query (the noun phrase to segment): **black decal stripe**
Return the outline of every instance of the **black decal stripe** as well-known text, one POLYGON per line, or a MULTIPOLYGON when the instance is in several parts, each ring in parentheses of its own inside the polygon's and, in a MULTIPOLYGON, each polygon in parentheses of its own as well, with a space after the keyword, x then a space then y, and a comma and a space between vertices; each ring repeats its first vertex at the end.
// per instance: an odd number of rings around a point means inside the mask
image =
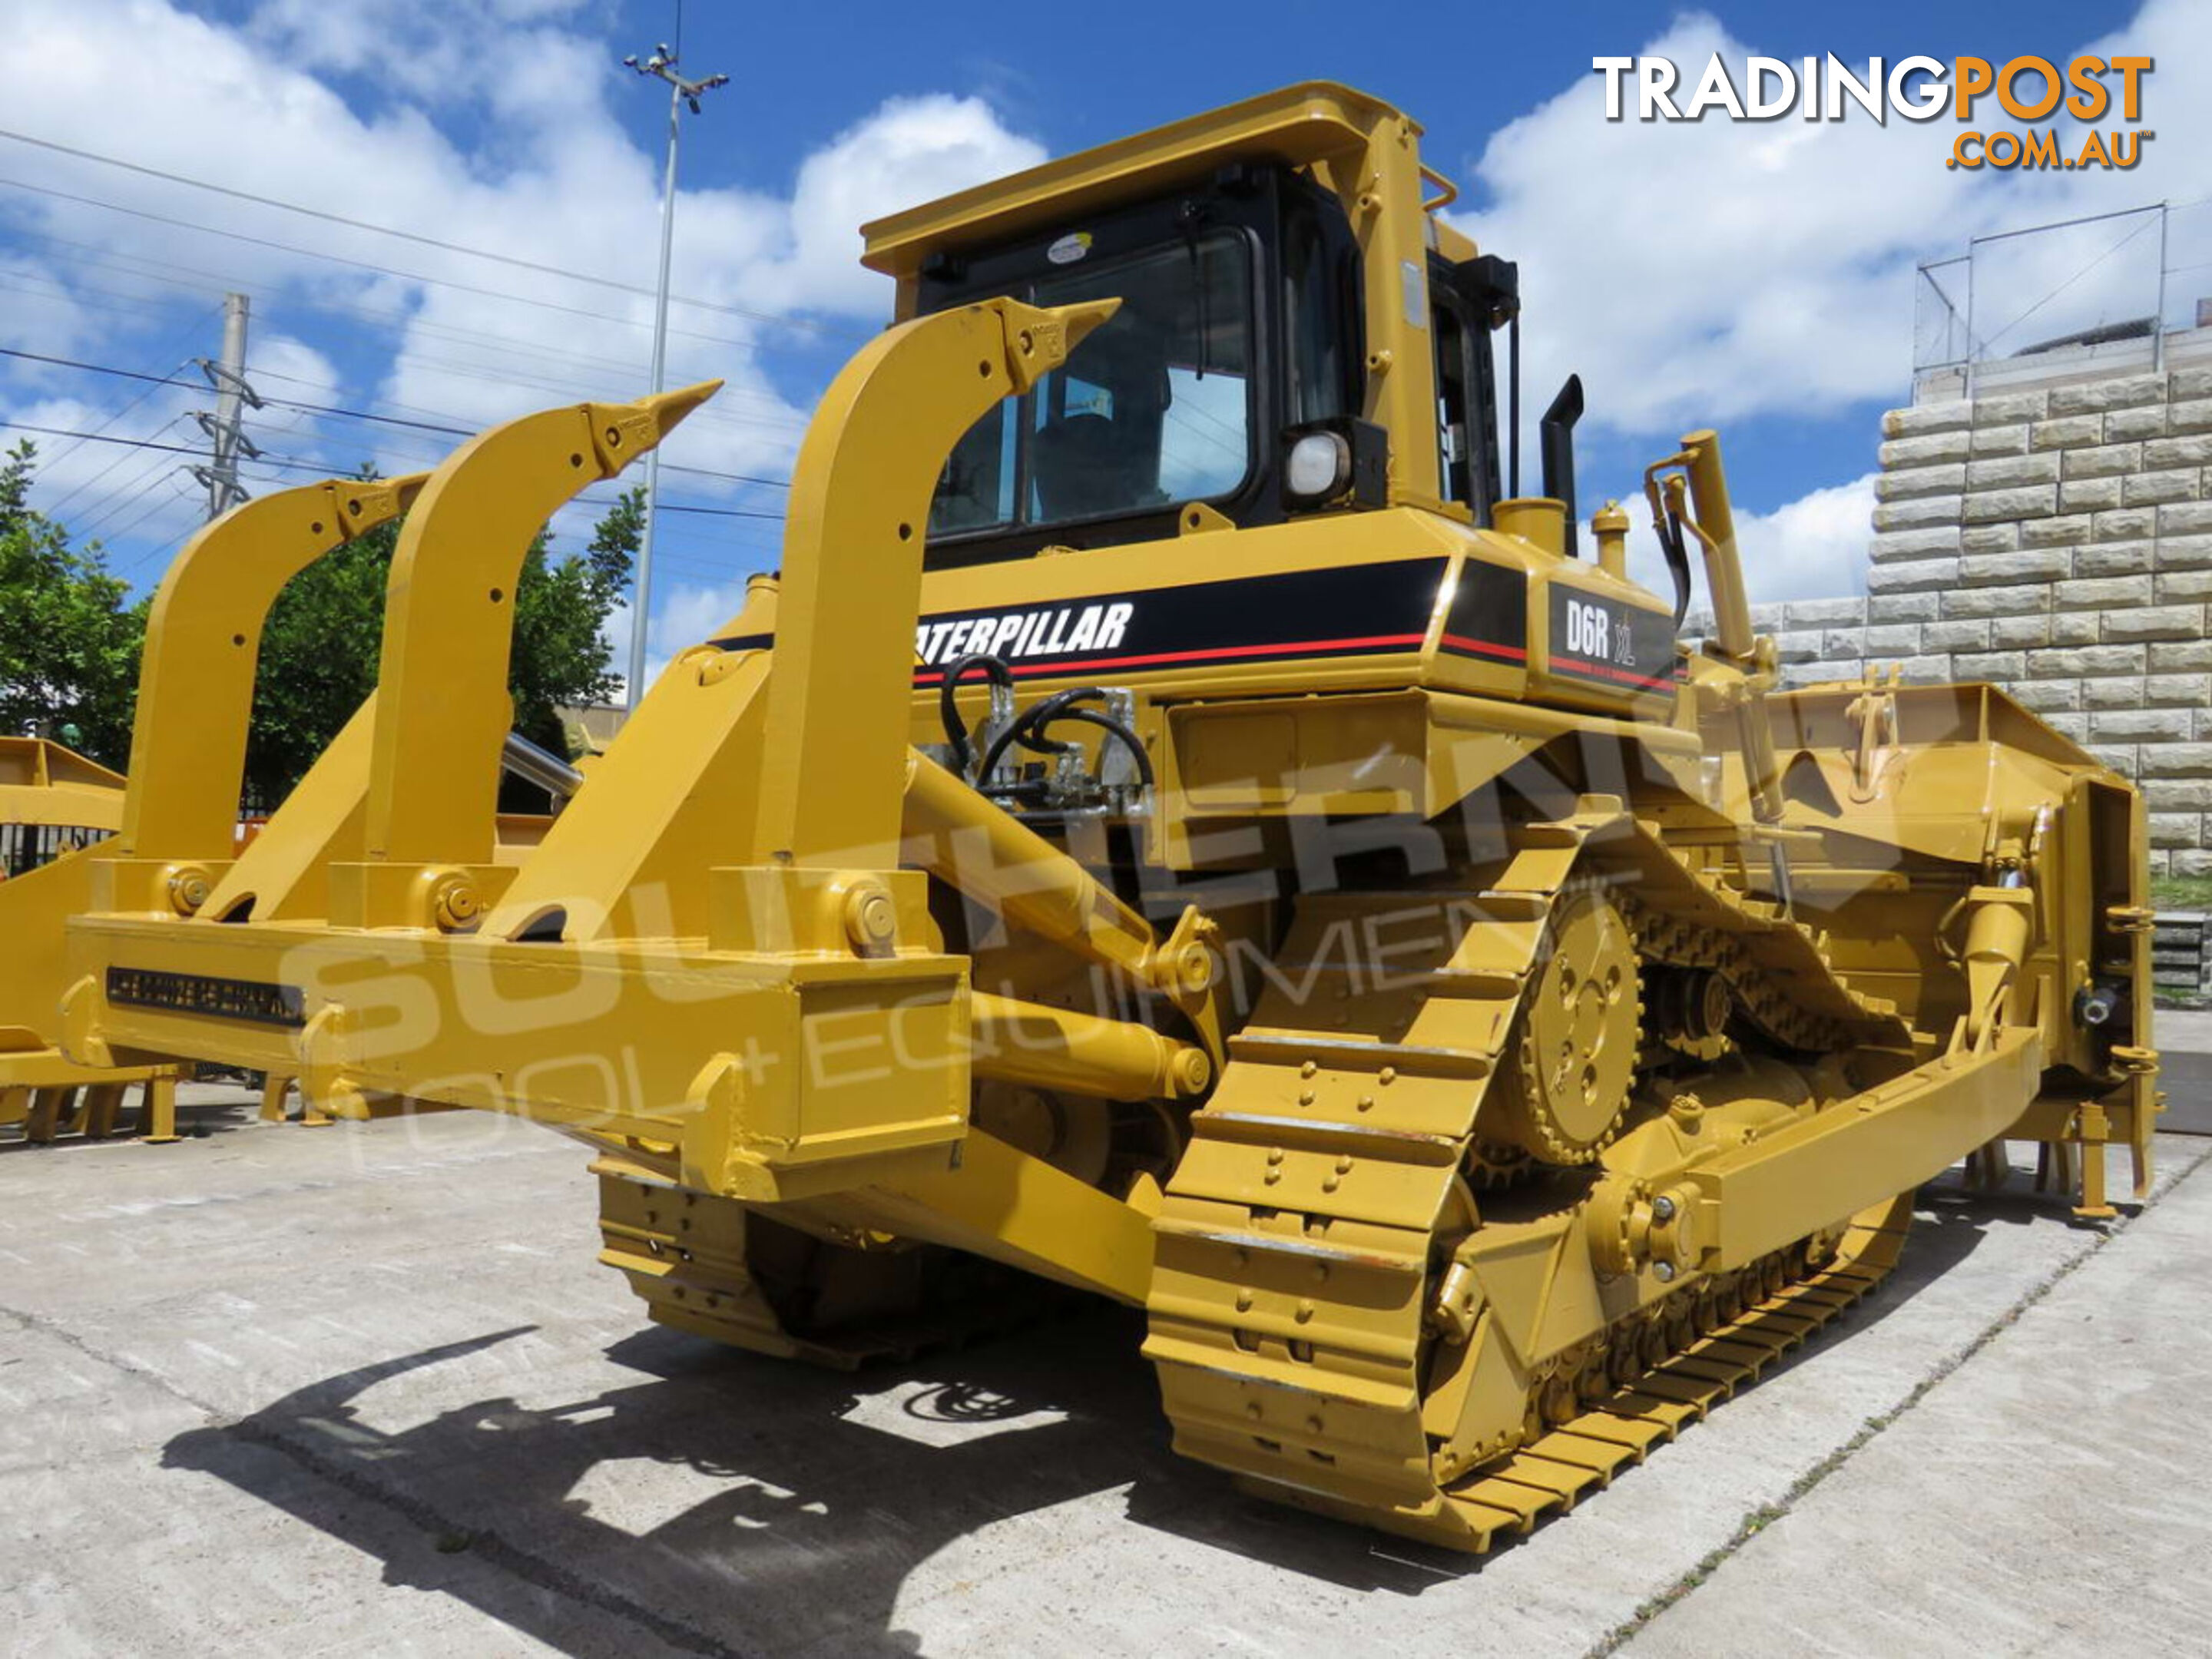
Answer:
MULTIPOLYGON (((1164 665, 1190 667, 1231 664, 1263 658, 1373 655, 1420 648, 1425 635, 1413 634, 1302 641, 1176 653, 1115 656, 1072 660, 1055 659, 1047 662, 1016 662, 1011 671, 1018 677, 1085 673, 1097 670, 1164 665)), ((922 667, 915 674, 916 684, 933 684, 942 681, 943 671, 922 667)))
POLYGON ((1506 643, 1499 641, 1470 638, 1447 632, 1440 641, 1445 650, 1452 653, 1516 663, 1526 663, 1528 653, 1525 645, 1506 643))
MULTIPOLYGON (((1085 674, 1107 669, 1182 668, 1298 656, 1347 656, 1418 649, 1425 639, 1449 561, 1435 557, 1283 572, 1144 590, 1085 594, 980 609, 937 611, 918 618, 922 640, 946 628, 933 647, 938 660, 918 666, 917 684, 938 684, 947 663, 1014 617, 1026 619, 1010 641, 1014 649, 1027 641, 1031 650, 1006 657, 1014 674, 1026 678, 1085 674), (1109 644, 1089 638, 1046 653, 1037 645, 1095 633, 1115 607, 1123 607, 1109 644), (960 644, 955 647, 949 626, 959 624, 960 644)), ((711 641, 724 651, 758 649, 773 645, 772 636, 749 634, 711 641)))
POLYGON ((1471 557, 1463 562, 1445 619, 1441 644, 1450 654, 1518 665, 1527 661, 1527 580, 1522 572, 1471 557))

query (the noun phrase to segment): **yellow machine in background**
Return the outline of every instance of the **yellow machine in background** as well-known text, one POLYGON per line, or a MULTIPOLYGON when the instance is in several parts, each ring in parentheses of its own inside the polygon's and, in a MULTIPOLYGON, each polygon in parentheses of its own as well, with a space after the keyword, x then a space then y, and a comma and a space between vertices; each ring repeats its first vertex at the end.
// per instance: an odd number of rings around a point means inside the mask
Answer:
POLYGON ((143 1130, 150 1139, 173 1139, 173 1093, 178 1068, 161 1066, 88 1068, 70 1063, 54 1049, 52 1030, 62 988, 63 919, 88 903, 90 890, 75 878, 87 871, 73 856, 116 833, 125 815, 125 779, 59 743, 30 737, 0 737, 0 1127, 20 1126, 25 1139, 47 1143, 66 1130, 97 1137, 113 1132, 128 1085, 142 1086, 143 1130))
MULTIPOLYGON (((534 416, 476 438, 418 487, 393 563, 378 696, 242 858, 219 844, 228 787, 167 723, 199 684, 248 684, 251 629, 185 605, 204 546, 165 583, 131 779, 139 830, 92 854, 94 900, 70 921, 60 1038, 82 1066, 206 1057, 297 1077, 313 1103, 407 1099, 522 1115, 594 1149, 605 1249, 662 1322, 764 1352, 850 1364, 1007 1315, 1024 1274, 1140 1304, 1177 1448, 1288 1502, 1474 1551, 1600 1485, 1856 1299, 1895 1259, 1918 1183, 2008 1135, 2081 1152, 2082 1212, 2105 1212, 2104 1146, 2129 1143, 2142 1189, 2154 1114, 2142 810, 2128 785, 1991 687, 1862 684, 1783 693, 1747 610, 1717 438, 1694 433, 1648 475, 1648 500, 1678 586, 1670 602, 1626 579, 1625 513, 1574 508, 1571 382, 1542 422, 1543 494, 1526 497, 1492 340, 1519 316, 1516 272, 1443 223, 1412 120, 1343 87, 1309 84, 1061 161, 870 227, 866 262, 897 278, 897 319, 830 387, 797 458, 782 565, 717 636, 678 655, 536 846, 500 852, 495 817, 514 584, 532 532, 579 487, 621 467, 709 391, 534 416), (1694 562, 1718 618, 1711 640, 1677 641, 1694 562)), ((249 615, 310 550, 299 503, 271 512, 249 615)))
POLYGON ((0 881, 21 875, 112 833, 120 821, 124 781, 120 776, 60 744, 46 738, 0 736, 0 881))

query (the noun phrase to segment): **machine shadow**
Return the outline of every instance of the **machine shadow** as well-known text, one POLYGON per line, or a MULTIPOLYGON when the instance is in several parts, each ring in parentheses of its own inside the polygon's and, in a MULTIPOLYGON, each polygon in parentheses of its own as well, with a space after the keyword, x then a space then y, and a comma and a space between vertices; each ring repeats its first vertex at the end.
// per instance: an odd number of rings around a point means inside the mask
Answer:
MULTIPOLYGON (((469 1398, 397 1433, 376 1429, 361 1399, 372 1388, 494 1349, 527 1330, 501 1331, 334 1376, 293 1392, 240 1421, 179 1435, 165 1448, 163 1468, 211 1474, 383 1561, 386 1583, 452 1594, 535 1639, 572 1651, 578 1600, 641 1626, 678 1650, 911 1653, 918 1643, 892 1627, 897 1595, 912 1570, 943 1548, 1003 1520, 1171 1473, 1149 1369, 1136 1358, 1142 1322, 1121 1310, 1100 1308, 958 1352, 848 1375, 761 1358, 655 1328, 619 1343, 607 1353, 641 1380, 546 1407, 506 1397, 469 1398), (500 1571, 456 1573, 444 1552, 463 1549, 500 1571), (414 1544, 393 1546, 393 1512, 421 1528, 414 1544), (303 1482, 267 1449, 322 1478, 303 1482)), ((1182 1480, 1212 1486, 1210 1473, 1192 1468, 1182 1480)))
MULTIPOLYGON (((759 1358, 653 1327, 607 1351, 640 1380, 551 1405, 525 1406, 511 1396, 469 1398, 396 1433, 377 1428, 361 1401, 372 1388, 494 1349, 528 1329, 500 1331, 320 1379, 234 1423, 183 1433, 167 1445, 162 1467, 213 1474, 383 1561, 387 1583, 450 1594, 532 1638, 571 1652, 578 1600, 643 1627, 677 1648, 697 1651, 915 1652, 918 1639, 896 1627, 897 1598, 916 1567, 997 1522, 1127 1487, 1125 1518, 1150 1529, 1359 1592, 1414 1595, 1480 1570, 1480 1560, 1295 1511, 1237 1492, 1224 1476, 1172 1455, 1134 1312, 1099 1305, 956 1352, 841 1374, 759 1358), (495 1571, 458 1574, 443 1550, 463 1549, 495 1571), (393 1514, 419 1528, 394 1546, 393 1514)), ((1938 1186, 1893 1279, 1784 1368, 1802 1364, 1875 1323, 1978 1248, 1991 1225, 2059 1218, 2019 1189, 1989 1200, 1938 1186)), ((1068 1517, 1077 1534, 1115 1513, 1109 1504, 1068 1517)))
MULTIPOLYGON (((0 1157, 33 1151, 47 1156, 134 1145, 142 1125, 142 1109, 135 1085, 112 1133, 93 1138, 74 1131, 61 1132, 52 1141, 39 1142, 29 1139, 20 1124, 0 1129, 0 1157)), ((216 1138, 255 1126, 258 1113, 258 1097, 242 1094, 236 1098, 210 1099, 180 1097, 176 1109, 176 1127, 183 1141, 216 1138)))

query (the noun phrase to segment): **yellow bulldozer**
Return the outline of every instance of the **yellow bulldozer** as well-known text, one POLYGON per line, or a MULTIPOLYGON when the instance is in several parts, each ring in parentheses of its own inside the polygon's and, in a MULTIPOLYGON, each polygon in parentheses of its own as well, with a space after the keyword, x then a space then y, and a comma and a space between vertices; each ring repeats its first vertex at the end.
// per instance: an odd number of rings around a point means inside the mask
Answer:
POLYGON ((324 1109, 416 1102, 518 1115, 584 1142, 600 1186, 603 1251, 662 1322, 761 1352, 848 1365, 1011 1319, 1038 1280, 1140 1306, 1176 1447, 1277 1499, 1472 1552, 1603 1485, 1857 1299, 1895 1261, 1919 1183, 2009 1139, 2033 1141, 2102 1215, 2107 1146, 2130 1146, 2142 1190, 2154 1112, 2143 811, 2130 785, 1992 687, 1866 682, 1785 691, 1748 611, 1717 437, 1692 433, 1644 480, 1671 596, 1628 579, 1626 512, 1576 508, 1571 381, 1538 424, 1540 494, 1521 493, 1517 270, 1454 229, 1413 119, 1343 86, 1310 83, 1051 163, 867 227, 865 263, 896 279, 896 318, 830 385, 797 454, 781 564, 716 635, 677 654, 535 845, 501 846, 495 815, 514 586, 531 535, 563 501, 653 447, 712 387, 530 416, 472 439, 425 479, 314 486, 242 507, 185 550, 155 608, 124 830, 96 849, 51 1006, 62 1051, 85 1067, 210 1059, 292 1078, 324 1109), (230 823, 258 619, 285 577, 359 524, 402 511, 376 695, 253 843, 234 856, 230 823), (1711 637, 1678 637, 1700 572, 1711 637))

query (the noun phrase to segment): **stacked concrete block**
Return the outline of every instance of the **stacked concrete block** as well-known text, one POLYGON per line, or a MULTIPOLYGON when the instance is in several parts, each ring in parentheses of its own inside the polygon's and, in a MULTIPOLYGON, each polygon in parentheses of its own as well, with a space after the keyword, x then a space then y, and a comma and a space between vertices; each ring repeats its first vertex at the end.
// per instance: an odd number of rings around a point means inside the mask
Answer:
MULTIPOLYGON (((2166 374, 2134 374, 1899 410, 1887 415, 1860 659, 1904 661, 1910 679, 1991 679, 2144 787, 2151 807, 2154 866, 2177 873, 2212 873, 2212 644, 2206 629, 2212 591, 2212 368, 2193 368, 2166 374)), ((1821 644, 1820 668, 1851 659, 1842 634, 1821 644)), ((1805 676, 1814 661, 1800 658, 1792 676, 1805 676)))
MULTIPOLYGON (((1786 684, 1858 678, 1868 667, 1901 664, 1908 681, 1993 680, 2057 728, 2143 786, 2150 809, 2154 868, 2161 873, 2212 874, 2212 367, 2057 383, 2041 390, 1912 406, 1886 415, 1867 594, 1754 606, 1756 626, 1776 637, 1786 684)), ((1694 614, 1686 628, 1693 638, 1711 624, 1694 614)))
MULTIPOLYGON (((1866 599, 1862 595, 1755 604, 1751 611, 1756 631, 1774 636, 1784 672, 1784 684, 1793 685, 1860 678, 1867 660, 1866 599)), ((1697 640, 1711 632, 1711 617, 1709 611, 1693 610, 1684 618, 1683 636, 1697 640)))

